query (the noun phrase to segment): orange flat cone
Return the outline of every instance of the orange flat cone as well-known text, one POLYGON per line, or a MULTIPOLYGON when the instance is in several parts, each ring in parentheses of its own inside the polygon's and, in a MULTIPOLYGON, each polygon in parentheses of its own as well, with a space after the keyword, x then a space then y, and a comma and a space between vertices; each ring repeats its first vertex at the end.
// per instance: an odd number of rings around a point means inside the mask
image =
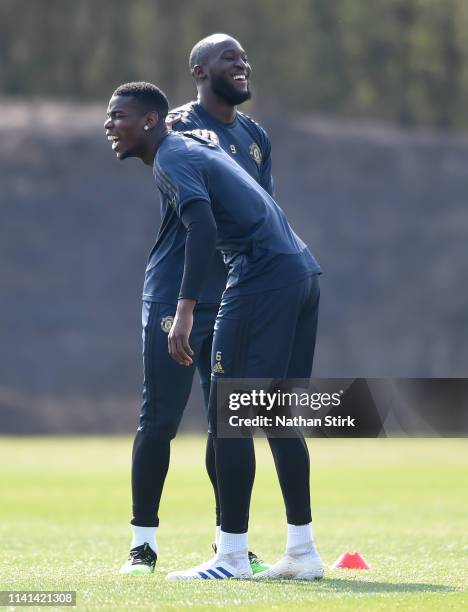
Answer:
POLYGON ((351 552, 344 552, 331 567, 331 569, 345 568, 348 569, 371 569, 359 552, 349 553, 351 552))

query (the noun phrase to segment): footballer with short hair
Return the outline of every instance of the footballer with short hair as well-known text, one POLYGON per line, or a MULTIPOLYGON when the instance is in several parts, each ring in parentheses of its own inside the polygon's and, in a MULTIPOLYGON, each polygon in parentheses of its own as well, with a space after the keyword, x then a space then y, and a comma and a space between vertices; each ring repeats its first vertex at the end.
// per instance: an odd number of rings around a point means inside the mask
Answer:
MULTIPOLYGON (((129 559, 121 569, 121 573, 146 573, 154 571, 157 551, 156 533, 159 523, 158 511, 170 459, 170 441, 175 435, 190 394, 195 368, 199 373, 207 411, 210 388, 211 364, 211 346, 215 321, 226 282, 226 268, 219 253, 214 256, 194 313, 192 344, 195 352, 191 365, 183 368, 171 359, 167 350, 167 338, 174 319, 184 267, 185 228, 170 206, 163 210, 160 232, 149 260, 143 299, 143 335, 144 379, 143 402, 132 454, 132 482, 133 516, 131 520, 132 538, 129 559)), ((190 52, 189 68, 197 87, 198 99, 169 112, 165 122, 176 131, 196 129, 210 130, 223 149, 272 195, 273 191, 271 172, 271 145, 265 130, 249 117, 237 110, 237 106, 251 97, 250 84, 251 69, 245 50, 237 40, 226 34, 214 34, 199 41, 190 52)), ((213 442, 209 431, 206 449, 206 467, 215 494, 216 520, 215 550, 220 530, 220 516, 213 442)), ((248 552, 253 572, 264 571, 268 566, 253 553, 248 552)), ((116 139, 116 151, 122 160, 127 153, 120 152, 116 139)))
MULTIPOLYGON (((219 378, 306 378, 310 376, 315 345, 319 298, 319 266, 307 247, 291 228, 283 212, 269 194, 220 147, 200 131, 168 132, 165 122, 168 105, 164 95, 156 86, 146 83, 129 83, 118 88, 110 100, 105 129, 118 158, 136 157, 152 167, 156 184, 161 195, 163 213, 169 215, 167 224, 159 233, 156 248, 151 253, 145 277, 144 295, 163 279, 152 271, 173 251, 175 221, 180 219, 185 229, 184 258, 176 311, 168 337, 169 354, 181 366, 192 367, 200 349, 194 319, 215 249, 220 251, 229 272, 216 319, 212 350, 209 419, 215 451, 218 494, 221 524, 215 557, 202 565, 183 571, 171 572, 166 578, 188 580, 236 578, 278 578, 319 579, 323 577, 323 566, 312 538, 309 481, 309 457, 302 437, 269 439, 285 503, 288 526, 286 554, 276 565, 254 574, 248 557, 247 536, 249 508, 255 470, 255 462, 252 438, 224 439, 216 435, 216 385, 219 378)), ((147 422, 148 426, 170 427, 166 414, 156 412, 147 422)), ((152 389, 145 386, 146 397, 152 396, 152 389)))

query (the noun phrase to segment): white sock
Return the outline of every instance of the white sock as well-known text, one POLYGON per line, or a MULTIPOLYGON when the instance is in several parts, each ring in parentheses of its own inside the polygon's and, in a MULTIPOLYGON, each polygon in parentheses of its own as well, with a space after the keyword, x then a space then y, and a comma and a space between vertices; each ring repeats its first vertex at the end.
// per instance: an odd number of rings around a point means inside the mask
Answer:
POLYGON ((229 556, 229 562, 235 567, 249 566, 248 553, 248 533, 230 533, 220 530, 220 533, 217 548, 218 555, 223 556, 229 556))
POLYGON ((304 525, 295 525, 287 524, 287 539, 286 552, 295 556, 310 554, 314 557, 318 555, 313 539, 312 524, 311 523, 304 525))
POLYGON ((155 553, 157 553, 156 533, 157 529, 156 527, 143 527, 139 526, 131 525, 132 533, 132 540, 130 548, 132 549, 146 543, 144 542, 148 543, 155 553))
POLYGON ((219 541, 220 537, 221 528, 218 524, 216 527, 215 540, 216 547, 220 546, 219 545, 219 541))

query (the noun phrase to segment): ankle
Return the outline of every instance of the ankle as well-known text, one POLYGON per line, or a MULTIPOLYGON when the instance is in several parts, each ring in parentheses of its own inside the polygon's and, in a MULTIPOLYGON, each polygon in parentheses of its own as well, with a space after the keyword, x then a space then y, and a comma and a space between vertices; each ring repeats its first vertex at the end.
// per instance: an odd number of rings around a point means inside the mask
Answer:
POLYGON ((243 554, 247 555, 248 547, 248 536, 247 532, 243 533, 233 533, 225 532, 221 528, 217 549, 219 555, 224 556, 228 554, 243 554))
POLYGON ((142 545, 147 542, 153 552, 158 553, 156 537, 157 527, 144 527, 138 526, 131 524, 132 535, 132 539, 130 547, 132 549, 142 545))
POLYGON ((308 542, 306 543, 302 543, 295 546, 289 547, 286 548, 286 555, 303 560, 315 558, 319 556, 318 552, 313 542, 308 542))
POLYGON ((219 559, 224 561, 233 567, 237 569, 242 569, 249 568, 250 566, 247 549, 243 550, 222 554, 217 555, 219 559))

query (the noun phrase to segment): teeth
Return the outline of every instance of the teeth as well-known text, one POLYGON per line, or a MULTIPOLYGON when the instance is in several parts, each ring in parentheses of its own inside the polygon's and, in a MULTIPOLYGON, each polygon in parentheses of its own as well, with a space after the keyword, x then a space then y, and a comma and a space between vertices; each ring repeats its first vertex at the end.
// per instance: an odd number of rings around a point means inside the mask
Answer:
POLYGON ((232 78, 235 80, 244 80, 246 79, 245 75, 236 75, 232 78))
POLYGON ((119 138, 115 136, 109 135, 107 137, 108 141, 112 141, 116 142, 115 141, 119 140, 119 138))

